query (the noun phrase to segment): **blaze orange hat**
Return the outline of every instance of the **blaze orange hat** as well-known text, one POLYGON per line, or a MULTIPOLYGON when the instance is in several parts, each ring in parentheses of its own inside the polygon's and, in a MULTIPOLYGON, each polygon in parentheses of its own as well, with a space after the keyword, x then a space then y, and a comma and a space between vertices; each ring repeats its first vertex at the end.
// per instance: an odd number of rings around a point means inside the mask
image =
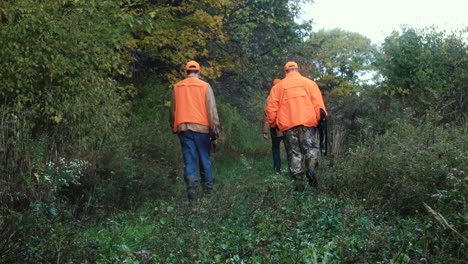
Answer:
POLYGON ((186 70, 200 70, 200 66, 197 62, 192 60, 193 61, 189 61, 186 65, 186 70))
POLYGON ((297 63, 293 61, 290 61, 286 63, 284 67, 285 71, 289 70, 290 69, 298 69, 298 67, 297 63))
POLYGON ((273 85, 275 85, 281 81, 280 79, 274 79, 273 81, 273 85))

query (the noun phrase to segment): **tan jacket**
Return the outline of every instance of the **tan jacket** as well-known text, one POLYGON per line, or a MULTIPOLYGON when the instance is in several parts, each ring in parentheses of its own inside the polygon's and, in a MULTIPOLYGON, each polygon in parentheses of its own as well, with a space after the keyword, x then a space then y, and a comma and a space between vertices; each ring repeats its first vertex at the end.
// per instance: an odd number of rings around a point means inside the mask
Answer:
MULTIPOLYGON (((209 84, 206 92, 205 101, 206 107, 209 123, 210 121, 210 126, 203 125, 194 123, 183 123, 178 126, 177 131, 178 132, 190 130, 196 132, 205 133, 209 133, 210 129, 215 131, 219 133, 220 131, 220 124, 217 110, 216 103, 213 91, 209 84)), ((174 91, 173 90, 171 102, 170 119, 170 124, 173 131, 175 110, 177 103, 175 97, 174 91)))

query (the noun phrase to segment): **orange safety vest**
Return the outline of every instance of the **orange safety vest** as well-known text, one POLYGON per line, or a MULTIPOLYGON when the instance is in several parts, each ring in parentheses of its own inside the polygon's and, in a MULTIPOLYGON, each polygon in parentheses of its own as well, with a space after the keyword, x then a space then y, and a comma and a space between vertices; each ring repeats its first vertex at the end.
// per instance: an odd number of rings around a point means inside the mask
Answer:
POLYGON ((174 124, 173 131, 176 132, 179 125, 183 123, 193 123, 210 126, 210 124, 206 107, 206 94, 209 84, 195 77, 189 77, 176 84, 174 89, 175 101, 175 105, 174 124))
POLYGON ((303 76, 297 72, 289 72, 281 82, 274 86, 270 93, 268 104, 265 110, 267 114, 267 119, 271 126, 274 127, 276 123, 281 131, 285 131, 296 126, 303 125, 307 127, 316 127, 320 118, 320 108, 326 110, 320 90, 315 82, 303 76))

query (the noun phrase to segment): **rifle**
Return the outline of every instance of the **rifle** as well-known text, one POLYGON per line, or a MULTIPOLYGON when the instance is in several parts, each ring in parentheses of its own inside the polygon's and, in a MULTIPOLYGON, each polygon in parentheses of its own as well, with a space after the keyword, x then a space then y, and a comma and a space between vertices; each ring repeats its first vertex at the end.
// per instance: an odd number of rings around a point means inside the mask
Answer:
POLYGON ((318 122, 318 126, 317 127, 319 131, 320 151, 323 154, 321 155, 327 156, 328 152, 327 144, 328 138, 327 134, 328 134, 327 122, 326 115, 325 111, 321 108, 320 110, 321 114, 321 118, 318 122))

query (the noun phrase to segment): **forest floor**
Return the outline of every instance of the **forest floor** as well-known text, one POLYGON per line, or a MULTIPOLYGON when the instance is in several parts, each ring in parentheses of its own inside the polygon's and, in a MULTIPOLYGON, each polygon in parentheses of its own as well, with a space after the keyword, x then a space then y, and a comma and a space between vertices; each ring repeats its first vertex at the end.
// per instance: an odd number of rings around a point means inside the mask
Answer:
MULTIPOLYGON (((340 198, 317 189, 308 189, 303 192, 294 192, 292 182, 287 173, 275 174, 271 167, 271 159, 253 161, 241 156, 237 162, 214 162, 215 192, 209 196, 201 194, 196 203, 187 202, 183 180, 179 178, 163 199, 147 202, 134 210, 121 212, 86 228, 79 239, 91 246, 89 259, 99 263, 372 263, 445 263, 440 258, 445 249, 432 246, 436 239, 454 239, 449 236, 435 238, 427 232, 435 224, 426 214, 419 217, 399 217, 378 208, 370 208, 363 199, 359 201, 340 198)), ((447 263, 463 263, 465 251, 461 251, 447 263)))

